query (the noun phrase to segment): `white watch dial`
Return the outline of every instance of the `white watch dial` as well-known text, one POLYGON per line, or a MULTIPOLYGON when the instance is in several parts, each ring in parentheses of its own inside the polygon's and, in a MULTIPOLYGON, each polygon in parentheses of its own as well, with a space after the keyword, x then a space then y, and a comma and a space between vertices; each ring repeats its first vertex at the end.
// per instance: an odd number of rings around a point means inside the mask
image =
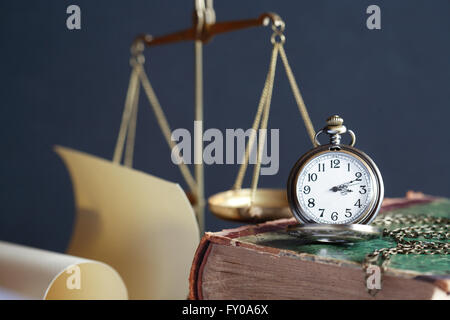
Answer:
POLYGON ((321 153, 307 162, 299 174, 296 183, 296 194, 297 200, 305 215, 317 223, 332 224, 348 224, 352 223, 359 218, 370 209, 374 198, 376 188, 373 181, 370 170, 360 159, 348 153, 339 151, 321 153))

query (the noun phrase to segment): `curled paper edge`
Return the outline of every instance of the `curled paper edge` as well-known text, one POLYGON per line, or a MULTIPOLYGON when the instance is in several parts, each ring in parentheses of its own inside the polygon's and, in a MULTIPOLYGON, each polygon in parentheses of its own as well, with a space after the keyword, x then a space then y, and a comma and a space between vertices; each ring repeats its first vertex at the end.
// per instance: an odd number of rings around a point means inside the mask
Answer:
POLYGON ((127 290, 121 276, 111 267, 105 263, 63 254, 0 241, 0 290, 2 294, 1 299, 15 299, 78 300, 92 299, 97 300, 107 299, 120 300, 128 298, 127 290))
POLYGON ((188 279, 193 257, 199 242, 199 231, 194 212, 186 195, 179 184, 159 178, 143 172, 122 166, 89 154, 61 146, 55 146, 54 150, 61 157, 69 172, 73 187, 76 213, 74 230, 67 253, 105 262, 116 269, 122 277, 127 287, 130 299, 187 299, 189 285, 188 279))

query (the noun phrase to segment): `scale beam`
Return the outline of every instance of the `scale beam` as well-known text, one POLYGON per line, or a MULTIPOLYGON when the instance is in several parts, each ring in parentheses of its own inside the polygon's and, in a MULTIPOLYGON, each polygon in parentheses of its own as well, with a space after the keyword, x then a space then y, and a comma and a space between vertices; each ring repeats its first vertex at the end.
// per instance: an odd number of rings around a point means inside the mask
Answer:
POLYGON ((162 45, 184 41, 200 41, 203 43, 207 43, 215 36, 219 34, 231 32, 248 28, 262 26, 266 26, 270 23, 276 26, 284 25, 284 22, 279 15, 272 13, 264 13, 255 19, 238 20, 221 22, 216 23, 216 22, 209 23, 207 22, 201 23, 201 19, 195 11, 193 20, 194 22, 192 28, 157 37, 153 37, 147 34, 143 34, 136 37, 135 41, 142 41, 147 46, 155 46, 162 45))

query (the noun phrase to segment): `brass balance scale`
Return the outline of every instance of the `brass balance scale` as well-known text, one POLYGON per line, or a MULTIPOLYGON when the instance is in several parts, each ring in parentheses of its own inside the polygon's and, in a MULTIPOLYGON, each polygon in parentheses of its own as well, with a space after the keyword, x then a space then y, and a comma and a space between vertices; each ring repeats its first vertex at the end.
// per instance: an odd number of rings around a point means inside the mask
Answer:
MULTIPOLYGON (((131 58, 130 62, 132 69, 119 133, 113 158, 113 162, 120 163, 123 152, 124 166, 132 167, 139 92, 141 84, 145 92, 166 141, 170 148, 178 155, 177 146, 171 139, 171 129, 158 99, 144 70, 145 59, 143 53, 146 46, 148 47, 173 43, 181 41, 195 41, 195 121, 203 121, 203 105, 202 46, 218 34, 259 26, 271 26, 273 32, 270 39, 273 46, 271 58, 265 82, 252 127, 252 131, 245 152, 244 160, 240 167, 232 189, 212 196, 208 199, 209 208, 212 213, 221 219, 252 223, 283 218, 292 217, 289 207, 285 189, 263 189, 258 187, 264 141, 260 139, 257 149, 257 160, 254 166, 252 180, 250 188, 242 188, 243 181, 249 162, 250 150, 254 147, 256 132, 260 129, 267 129, 274 79, 278 56, 280 56, 288 78, 292 91, 313 146, 316 146, 314 129, 287 58, 284 48, 286 39, 284 35, 285 23, 276 13, 264 13, 255 19, 221 22, 216 22, 212 1, 196 0, 192 28, 160 37, 153 37, 149 35, 140 35, 134 41, 131 48, 131 58)), ((187 165, 180 161, 179 168, 189 189, 187 194, 195 210, 201 234, 204 230, 204 172, 203 164, 195 164, 195 178, 191 173, 187 165)), ((202 141, 203 127, 196 137, 195 145, 201 146, 194 151, 201 160, 203 152, 202 141)))

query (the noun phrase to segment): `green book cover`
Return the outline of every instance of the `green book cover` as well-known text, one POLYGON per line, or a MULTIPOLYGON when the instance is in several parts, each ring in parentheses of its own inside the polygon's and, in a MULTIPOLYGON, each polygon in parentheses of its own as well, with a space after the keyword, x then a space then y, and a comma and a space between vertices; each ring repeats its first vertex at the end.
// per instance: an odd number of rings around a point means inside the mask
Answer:
MULTIPOLYGON (((237 241, 241 242, 293 251, 299 253, 307 253, 317 256, 358 263, 362 263, 366 255, 378 249, 396 247, 397 243, 393 239, 386 237, 361 242, 345 244, 302 244, 299 239, 286 233, 285 228, 278 229, 267 232, 257 233, 236 238, 237 241)), ((389 268, 394 269, 413 271, 424 274, 450 276, 450 255, 446 254, 396 254, 391 257, 389 268)), ((440 199, 423 204, 419 204, 404 208, 395 209, 383 212, 380 216, 387 215, 397 215, 399 214, 421 216, 426 215, 436 217, 441 217, 450 218, 450 199, 440 199)), ((391 229, 398 228, 399 225, 394 224, 386 228, 391 229)), ((422 238, 418 240, 427 241, 435 241, 422 238)))

